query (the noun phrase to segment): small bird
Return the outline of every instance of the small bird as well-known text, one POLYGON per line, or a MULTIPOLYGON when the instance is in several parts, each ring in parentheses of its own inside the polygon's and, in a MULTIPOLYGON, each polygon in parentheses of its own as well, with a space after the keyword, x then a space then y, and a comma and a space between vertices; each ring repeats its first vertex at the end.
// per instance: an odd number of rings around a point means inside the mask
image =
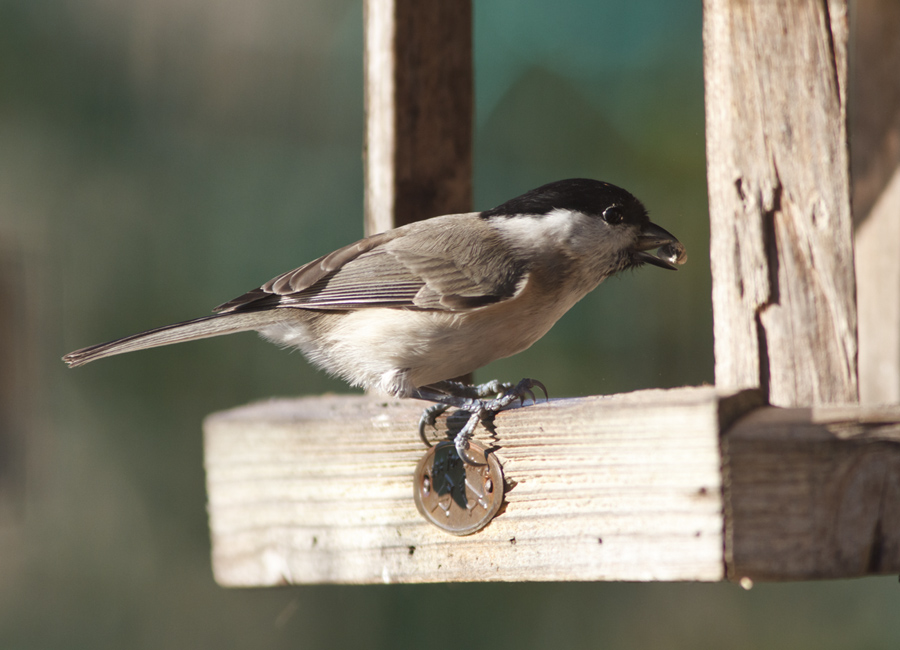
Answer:
POLYGON ((451 380, 494 361, 524 351, 545 334, 560 317, 604 279, 623 270, 649 264, 672 270, 687 260, 684 247, 672 234, 651 222, 642 203, 629 192, 611 184, 591 179, 568 179, 546 184, 486 211, 434 217, 365 238, 282 275, 214 309, 215 314, 165 326, 72 352, 62 358, 71 368, 117 354, 253 329, 281 346, 299 348, 313 364, 357 387, 434 402, 422 415, 418 430, 426 445, 425 428, 451 406, 471 414, 454 440, 459 456, 471 464, 465 453, 478 422, 528 395, 534 401, 533 387, 547 391, 537 380, 524 379, 516 385, 494 381, 476 387, 451 380))

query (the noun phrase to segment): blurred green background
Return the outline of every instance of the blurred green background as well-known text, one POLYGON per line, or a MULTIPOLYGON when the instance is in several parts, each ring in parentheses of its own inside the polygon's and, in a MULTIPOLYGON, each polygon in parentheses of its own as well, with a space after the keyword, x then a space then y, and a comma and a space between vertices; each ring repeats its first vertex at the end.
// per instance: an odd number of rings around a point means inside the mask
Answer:
MULTIPOLYGON (((145 648, 444 647, 900 648, 899 587, 895 578, 799 584, 760 584, 747 592, 731 584, 512 584, 222 589, 211 580, 200 424, 205 414, 266 397, 348 390, 301 360, 247 334, 119 357, 75 371, 66 370, 58 357, 78 347, 193 316, 362 235, 362 9, 360 0, 0 0, 0 285, 11 288, 3 308, 16 316, 18 338, 2 364, 17 363, 15 426, 26 432, 27 454, 13 446, 0 511, 0 648, 145 648)), ((654 220, 681 237, 691 256, 678 274, 647 268, 609 281, 583 301, 531 350, 479 372, 478 379, 539 376, 557 397, 695 384, 713 381, 699 2, 563 0, 551 2, 475 0, 476 123, 475 208, 484 209, 547 181, 573 176, 597 177, 626 187, 645 202, 654 220)))

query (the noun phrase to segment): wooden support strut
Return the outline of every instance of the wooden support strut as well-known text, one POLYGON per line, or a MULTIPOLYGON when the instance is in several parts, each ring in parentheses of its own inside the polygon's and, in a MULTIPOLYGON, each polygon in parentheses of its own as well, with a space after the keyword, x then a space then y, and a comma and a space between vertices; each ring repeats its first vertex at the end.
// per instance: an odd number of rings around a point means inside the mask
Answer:
POLYGON ((370 235, 412 222, 440 215, 471 211, 473 81, 471 5, 470 0, 455 0, 451 2, 422 2, 415 0, 365 0, 365 88, 366 110, 365 173, 366 179, 365 232, 370 235))

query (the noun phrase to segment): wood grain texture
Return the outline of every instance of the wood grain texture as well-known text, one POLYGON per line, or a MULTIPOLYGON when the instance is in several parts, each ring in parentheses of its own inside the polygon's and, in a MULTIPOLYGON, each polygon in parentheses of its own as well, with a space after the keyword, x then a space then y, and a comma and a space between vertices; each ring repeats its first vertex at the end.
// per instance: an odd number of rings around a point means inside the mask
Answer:
POLYGON ((365 68, 366 130, 365 161, 366 189, 366 235, 438 215, 471 211, 473 83, 472 62, 472 18, 470 0, 455 0, 451 2, 418 2, 414 0, 365 0, 365 68))
POLYGON ((709 387, 551 401, 503 412, 496 419, 496 443, 509 488, 499 515, 483 530, 468 537, 453 537, 422 520, 412 499, 414 467, 425 450, 415 431, 422 403, 350 396, 274 400, 212 415, 205 422, 206 463, 215 578, 222 585, 239 586, 334 582, 343 583, 466 581, 625 580, 721 580, 724 575, 719 438, 720 419, 730 419, 750 405, 745 394, 729 402, 709 387))
POLYGON ((726 508, 726 558, 729 579, 790 580, 851 577, 900 572, 900 408, 865 408, 850 406, 788 409, 765 408, 752 412, 729 430, 723 441, 726 508))
POLYGON ((716 385, 724 389, 762 386, 772 404, 782 406, 853 402, 857 400, 857 332, 846 120, 847 12, 844 0, 806 0, 788 3, 705 0, 704 5, 704 63, 706 90, 707 144, 716 371, 716 385))

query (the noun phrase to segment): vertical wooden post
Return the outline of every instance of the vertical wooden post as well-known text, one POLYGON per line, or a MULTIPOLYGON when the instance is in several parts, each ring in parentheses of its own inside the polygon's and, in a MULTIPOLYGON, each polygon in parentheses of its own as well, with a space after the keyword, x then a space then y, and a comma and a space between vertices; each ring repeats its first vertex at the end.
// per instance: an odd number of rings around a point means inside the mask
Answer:
POLYGON ((867 404, 900 404, 900 36, 900 4, 894 0, 856 0, 851 18, 852 40, 850 96, 852 193, 854 222, 856 229, 855 254, 859 319, 859 373, 860 401, 867 404))
POLYGON ((704 0, 704 59, 706 94, 707 141, 716 372, 717 386, 728 389, 762 386, 772 404, 782 406, 857 402, 857 326, 846 119, 848 22, 846 0, 799 0, 788 3, 704 0))
POLYGON ((473 97, 471 4, 469 0, 455 0, 451 2, 421 2, 417 0, 365 0, 366 192, 366 233, 371 234, 435 215, 469 211, 471 207, 472 157, 471 153, 473 97))

